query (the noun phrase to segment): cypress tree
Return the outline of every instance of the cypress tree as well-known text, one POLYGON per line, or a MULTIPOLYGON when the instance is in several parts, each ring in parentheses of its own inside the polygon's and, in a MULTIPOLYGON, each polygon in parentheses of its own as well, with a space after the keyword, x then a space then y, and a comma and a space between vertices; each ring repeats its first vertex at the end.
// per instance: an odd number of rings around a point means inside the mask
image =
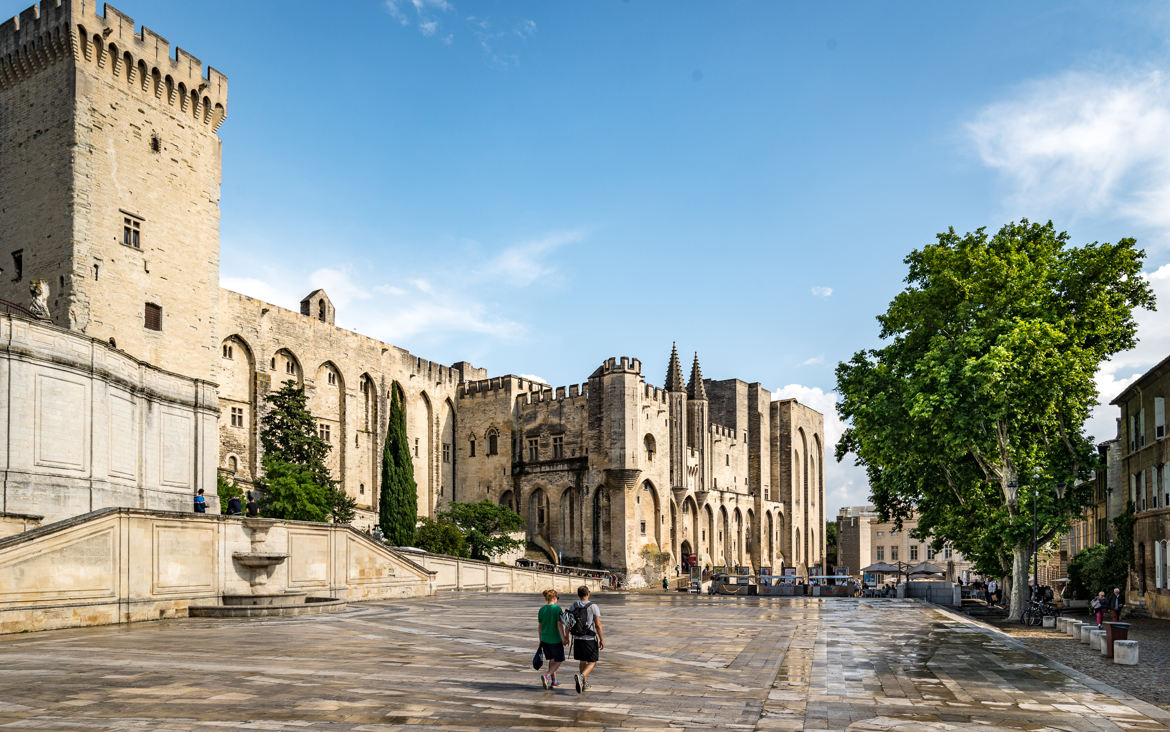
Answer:
POLYGON ((404 410, 397 385, 392 390, 387 433, 382 458, 382 472, 380 490, 379 524, 388 542, 396 546, 408 546, 413 542, 417 517, 417 489, 413 474, 413 464, 408 443, 404 410))

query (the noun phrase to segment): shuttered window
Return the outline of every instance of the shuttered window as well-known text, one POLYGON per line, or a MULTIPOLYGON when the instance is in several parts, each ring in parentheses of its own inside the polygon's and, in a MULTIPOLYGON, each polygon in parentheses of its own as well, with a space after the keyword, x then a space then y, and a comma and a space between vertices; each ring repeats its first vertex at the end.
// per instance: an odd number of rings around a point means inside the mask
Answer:
POLYGON ((158 331, 162 331, 162 307, 153 303, 145 303, 144 324, 146 329, 158 331))

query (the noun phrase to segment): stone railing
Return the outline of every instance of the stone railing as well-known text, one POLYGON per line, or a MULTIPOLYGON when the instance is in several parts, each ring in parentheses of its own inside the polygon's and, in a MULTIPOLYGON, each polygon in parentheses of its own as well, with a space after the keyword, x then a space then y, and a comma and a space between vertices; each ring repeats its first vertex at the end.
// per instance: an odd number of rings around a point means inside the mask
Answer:
POLYGON ((470 591, 537 593, 551 587, 563 595, 575 593, 579 586, 586 585, 594 592, 601 590, 600 579, 519 567, 488 563, 483 561, 419 552, 410 552, 407 556, 435 574, 432 581, 436 590, 441 592, 470 591))

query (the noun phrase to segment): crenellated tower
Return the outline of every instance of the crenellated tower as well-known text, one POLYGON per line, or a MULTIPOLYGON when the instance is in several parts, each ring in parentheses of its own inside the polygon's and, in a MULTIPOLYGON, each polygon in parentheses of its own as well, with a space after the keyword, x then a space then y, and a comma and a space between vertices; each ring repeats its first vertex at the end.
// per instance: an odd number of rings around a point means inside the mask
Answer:
POLYGON ((0 298, 27 306, 31 281, 41 281, 49 288, 48 311, 54 323, 105 341, 143 360, 187 376, 214 380, 219 346, 216 324, 218 305, 218 240, 221 151, 217 130, 226 116, 227 78, 182 49, 175 49, 163 38, 107 5, 100 14, 93 0, 45 0, 0 26, 0 298))

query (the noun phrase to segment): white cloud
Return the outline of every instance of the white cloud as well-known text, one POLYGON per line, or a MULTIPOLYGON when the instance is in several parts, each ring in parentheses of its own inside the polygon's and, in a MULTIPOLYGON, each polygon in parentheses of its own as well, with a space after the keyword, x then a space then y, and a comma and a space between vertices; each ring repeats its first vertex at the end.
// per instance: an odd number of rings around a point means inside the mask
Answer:
POLYGON ((819 355, 808 358, 801 362, 799 366, 823 365, 825 362, 825 357, 823 354, 819 354, 819 355))
POLYGON ((419 22, 419 28, 423 35, 428 37, 433 36, 438 27, 438 22, 436 21, 419 22))
POLYGON ((788 384, 773 392, 773 400, 792 398, 824 415, 825 443, 825 471, 826 501, 825 510, 826 520, 833 520, 839 507, 868 504, 868 481, 864 470, 853 464, 854 456, 848 455, 843 462, 838 463, 834 456, 836 445, 846 427, 836 411, 838 396, 836 392, 825 392, 822 388, 797 384, 788 384))
POLYGON ((528 19, 523 19, 514 31, 516 35, 522 38, 526 38, 534 34, 537 28, 535 21, 528 19))
MULTIPOLYGON (((1152 367, 1170 355, 1170 328, 1166 328, 1166 314, 1152 311, 1139 310, 1135 315, 1138 326, 1139 343, 1134 349, 1119 354, 1102 366, 1096 377, 1100 404, 1094 409, 1086 426, 1086 432, 1099 442, 1116 437, 1116 420, 1120 415, 1119 409, 1109 404, 1125 387, 1152 367)), ((1170 263, 1145 274, 1163 311, 1170 306, 1170 263)))
POLYGON ((823 297, 828 297, 832 295, 833 291, 832 287, 822 286, 815 286, 811 288, 811 292, 814 296, 823 297))
MULTIPOLYGON (((513 291, 559 275, 553 257, 560 248, 585 239, 581 231, 560 231, 505 246, 478 267, 474 258, 458 259, 425 270, 406 273, 393 282, 371 280, 380 269, 364 262, 317 269, 307 274, 290 266, 268 262, 248 263, 249 276, 233 276, 225 271, 221 277, 221 286, 295 311, 304 295, 317 288, 325 289, 337 308, 338 325, 409 349, 417 339, 436 340, 460 334, 482 334, 498 339, 522 338, 527 332, 524 324, 509 316, 508 296, 513 291)), ((477 242, 468 242, 468 247, 483 247, 477 242)))
POLYGON ((1040 221, 1055 215, 1114 214, 1170 232, 1170 122, 1170 80, 1160 71, 1123 70, 1112 73, 1069 72, 1021 86, 1011 98, 991 104, 978 113, 966 129, 983 163, 999 171, 1012 183, 1014 203, 1040 221))
POLYGON ((521 286, 526 286, 553 273, 553 268, 547 261, 548 255, 567 245, 578 243, 584 240, 585 232, 578 230, 551 233, 542 237, 506 247, 491 257, 481 270, 480 275, 495 279, 503 279, 521 286))

